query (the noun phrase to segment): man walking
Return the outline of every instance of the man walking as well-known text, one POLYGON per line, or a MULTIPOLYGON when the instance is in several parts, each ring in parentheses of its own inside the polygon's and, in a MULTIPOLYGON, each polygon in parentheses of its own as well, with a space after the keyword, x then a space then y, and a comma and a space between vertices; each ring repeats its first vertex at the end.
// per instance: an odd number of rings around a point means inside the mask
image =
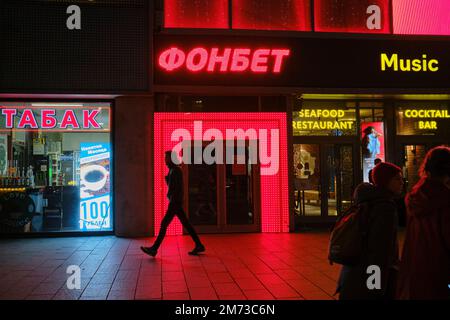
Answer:
POLYGON ((197 254, 205 251, 205 248, 201 242, 195 230, 189 221, 183 209, 183 182, 182 169, 173 162, 172 158, 177 156, 170 151, 165 151, 165 162, 169 170, 169 174, 165 177, 168 188, 167 196, 169 200, 169 205, 166 213, 162 220, 159 233, 155 242, 151 247, 141 247, 141 250, 145 253, 153 257, 156 256, 158 250, 166 234, 167 229, 174 217, 177 216, 183 226, 189 233, 195 243, 195 248, 188 253, 191 255, 197 255, 197 254))

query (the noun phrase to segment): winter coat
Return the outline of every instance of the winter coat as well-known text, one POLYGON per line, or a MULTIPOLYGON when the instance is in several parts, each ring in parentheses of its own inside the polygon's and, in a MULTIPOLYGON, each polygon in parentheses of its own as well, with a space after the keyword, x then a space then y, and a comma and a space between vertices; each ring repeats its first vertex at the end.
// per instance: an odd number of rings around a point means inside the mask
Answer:
POLYGON ((450 190, 441 182, 422 178, 406 197, 407 215, 407 226, 399 273, 398 294, 398 299, 450 299, 450 293, 450 251, 450 190))
POLYGON ((166 178, 166 182, 168 186, 168 190, 167 197, 168 198, 170 202, 182 203, 183 201, 183 174, 181 168, 177 166, 172 166, 169 170, 169 171, 168 175, 164 178, 166 178))
POLYGON ((362 256, 360 264, 342 267, 337 290, 340 294, 340 300, 359 299, 367 300, 378 299, 393 299, 395 294, 396 270, 398 267, 398 245, 397 236, 398 216, 393 194, 387 190, 379 188, 367 183, 363 183, 358 186, 355 191, 354 198, 356 203, 371 202, 368 212, 369 220, 367 240, 367 244, 362 256), (380 288, 370 290, 367 285, 367 280, 374 273, 367 270, 370 265, 377 265, 380 269, 380 288))

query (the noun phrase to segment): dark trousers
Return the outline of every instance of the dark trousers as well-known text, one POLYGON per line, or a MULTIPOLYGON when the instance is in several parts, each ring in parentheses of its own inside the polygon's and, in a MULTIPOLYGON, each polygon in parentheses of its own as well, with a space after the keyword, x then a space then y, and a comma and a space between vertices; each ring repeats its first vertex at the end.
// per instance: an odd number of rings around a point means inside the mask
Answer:
POLYGON ((182 207, 181 203, 173 201, 169 203, 168 209, 165 215, 162 220, 159 233, 155 242, 152 247, 157 250, 160 246, 166 234, 167 229, 170 224, 176 215, 183 226, 188 232, 197 246, 201 246, 201 242, 195 230, 189 221, 182 207))

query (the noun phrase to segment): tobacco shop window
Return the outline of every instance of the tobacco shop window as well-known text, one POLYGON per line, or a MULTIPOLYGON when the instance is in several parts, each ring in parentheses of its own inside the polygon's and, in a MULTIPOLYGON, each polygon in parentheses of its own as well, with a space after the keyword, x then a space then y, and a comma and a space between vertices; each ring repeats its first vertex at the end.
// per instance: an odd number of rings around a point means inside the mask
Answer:
POLYGON ((397 135, 450 135, 450 102, 398 102, 396 106, 396 119, 397 135))
POLYGON ((110 120, 110 103, 46 103, 0 102, 0 233, 7 233, 97 231, 112 231, 112 162, 110 120))
POLYGON ((376 159, 379 159, 384 162, 385 160, 385 145, 384 122, 384 115, 383 104, 380 102, 359 102, 360 110, 360 115, 361 155, 363 174, 363 182, 370 182, 369 176, 370 170, 374 168, 376 159))
POLYGON ((347 136, 356 135, 357 130, 356 121, 356 106, 355 102, 341 101, 326 102, 322 101, 302 101, 295 109, 293 113, 293 136, 347 136))

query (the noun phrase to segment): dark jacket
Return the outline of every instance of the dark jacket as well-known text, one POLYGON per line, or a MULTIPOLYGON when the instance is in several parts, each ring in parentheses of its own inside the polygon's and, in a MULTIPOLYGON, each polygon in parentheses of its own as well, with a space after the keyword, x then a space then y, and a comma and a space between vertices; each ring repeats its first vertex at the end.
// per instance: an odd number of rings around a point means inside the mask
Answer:
POLYGON ((338 290, 341 300, 354 299, 390 299, 394 297, 395 293, 394 289, 396 270, 398 267, 398 253, 397 230, 398 221, 396 205, 393 201, 393 194, 384 189, 378 188, 368 183, 362 183, 356 189, 354 195, 354 199, 357 204, 365 202, 371 203, 368 211, 369 221, 367 240, 367 245, 365 249, 360 263, 354 266, 343 266, 338 283, 338 290), (367 280, 373 273, 367 273, 367 267, 371 265, 375 265, 379 266, 381 273, 381 289, 368 290, 367 286, 367 280))
POLYGON ((168 175, 164 178, 166 178, 166 182, 168 186, 168 190, 167 197, 168 198, 170 202, 182 203, 183 201, 183 176, 181 168, 177 166, 172 166, 169 170, 169 171, 168 175))
POLYGON ((450 282, 450 191, 443 183, 422 178, 406 197, 407 217, 407 227, 399 273, 398 299, 450 299, 450 290, 448 286, 450 282))

